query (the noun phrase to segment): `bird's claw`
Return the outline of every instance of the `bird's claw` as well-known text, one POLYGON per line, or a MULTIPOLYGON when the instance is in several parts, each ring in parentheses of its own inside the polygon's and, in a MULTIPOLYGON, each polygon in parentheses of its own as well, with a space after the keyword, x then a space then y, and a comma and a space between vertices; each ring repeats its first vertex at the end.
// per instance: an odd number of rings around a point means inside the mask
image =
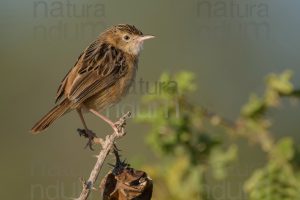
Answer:
POLYGON ((78 132, 80 136, 82 136, 89 139, 88 140, 88 141, 84 148, 85 148, 89 147, 90 149, 90 150, 94 151, 93 147, 92 147, 94 139, 95 138, 97 138, 96 134, 93 131, 84 129, 77 129, 78 132))
POLYGON ((84 148, 86 149, 88 146, 90 150, 94 151, 93 146, 93 139, 89 138, 87 143, 84 148))
POLYGON ((116 133, 118 133, 122 132, 122 128, 126 125, 125 121, 118 121, 114 123, 114 127, 113 128, 116 133))
POLYGON ((113 128, 116 133, 118 133, 121 129, 121 124, 118 122, 117 122, 113 124, 113 128))

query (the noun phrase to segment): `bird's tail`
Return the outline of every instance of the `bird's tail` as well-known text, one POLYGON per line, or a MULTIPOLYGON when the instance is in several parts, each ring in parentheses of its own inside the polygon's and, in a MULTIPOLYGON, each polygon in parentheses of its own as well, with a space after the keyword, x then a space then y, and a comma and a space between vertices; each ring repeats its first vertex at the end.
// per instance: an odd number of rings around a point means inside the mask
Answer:
POLYGON ((56 106, 50 111, 40 120, 35 124, 31 130, 31 131, 33 134, 37 134, 41 132, 51 125, 54 121, 60 117, 69 110, 71 103, 68 99, 64 99, 60 104, 56 106))

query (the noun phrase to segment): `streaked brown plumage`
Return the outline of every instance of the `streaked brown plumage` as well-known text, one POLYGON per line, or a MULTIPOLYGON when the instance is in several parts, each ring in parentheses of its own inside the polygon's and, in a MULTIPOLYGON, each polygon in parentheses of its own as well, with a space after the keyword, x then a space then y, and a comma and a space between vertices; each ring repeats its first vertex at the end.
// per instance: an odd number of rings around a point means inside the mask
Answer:
POLYGON ((152 38, 154 36, 146 36, 134 26, 126 24, 121 24, 110 28, 104 32, 91 44, 87 47, 79 57, 73 68, 66 75, 58 89, 56 99, 57 106, 55 107, 38 122, 31 129, 33 133, 38 133, 44 130, 58 118, 67 112, 76 109, 78 112, 86 130, 88 130, 82 115, 82 109, 86 109, 95 114, 110 124, 115 129, 114 123, 97 112, 102 110, 113 104, 117 103, 127 92, 134 79, 137 70, 139 54, 144 40, 152 38))

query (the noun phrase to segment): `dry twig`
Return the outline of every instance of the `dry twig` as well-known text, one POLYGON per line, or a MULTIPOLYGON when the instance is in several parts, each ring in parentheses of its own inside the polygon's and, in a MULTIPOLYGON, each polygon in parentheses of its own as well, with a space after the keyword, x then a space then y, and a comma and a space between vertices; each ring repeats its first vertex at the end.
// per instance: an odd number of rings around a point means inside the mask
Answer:
POLYGON ((105 141, 99 138, 94 138, 94 142, 96 143, 100 143, 102 145, 102 149, 98 155, 97 157, 97 161, 92 171, 91 171, 89 179, 86 181, 82 181, 83 183, 83 187, 82 191, 80 195, 76 200, 86 200, 88 197, 90 193, 93 188, 94 184, 97 179, 101 169, 107 156, 114 145, 116 140, 122 137, 126 134, 125 132, 125 128, 126 120, 131 114, 132 113, 128 112, 120 118, 116 123, 118 127, 118 132, 114 132, 110 135, 106 136, 106 137, 105 141))

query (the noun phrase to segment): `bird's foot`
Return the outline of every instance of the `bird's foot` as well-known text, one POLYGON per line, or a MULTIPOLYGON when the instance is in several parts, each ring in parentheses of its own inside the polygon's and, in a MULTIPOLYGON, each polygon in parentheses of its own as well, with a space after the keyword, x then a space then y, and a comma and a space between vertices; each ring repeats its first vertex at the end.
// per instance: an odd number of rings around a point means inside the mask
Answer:
POLYGON ((122 127, 123 127, 123 123, 122 123, 118 121, 118 122, 113 123, 115 122, 113 122, 109 123, 109 124, 115 133, 119 133, 120 132, 122 127))
POLYGON ((116 133, 120 132, 121 128, 122 128, 122 124, 118 122, 115 122, 112 127, 113 129, 116 133))
POLYGON ((112 124, 112 127, 117 134, 122 135, 124 131, 123 128, 125 127, 126 123, 126 118, 130 116, 130 113, 124 116, 119 120, 116 122, 112 124))
POLYGON ((78 132, 80 136, 82 136, 89 139, 88 140, 88 141, 86 145, 85 144, 85 148, 89 147, 91 151, 92 150, 93 151, 94 150, 92 146, 94 142, 94 139, 98 137, 96 135, 93 131, 84 129, 77 129, 78 132))

